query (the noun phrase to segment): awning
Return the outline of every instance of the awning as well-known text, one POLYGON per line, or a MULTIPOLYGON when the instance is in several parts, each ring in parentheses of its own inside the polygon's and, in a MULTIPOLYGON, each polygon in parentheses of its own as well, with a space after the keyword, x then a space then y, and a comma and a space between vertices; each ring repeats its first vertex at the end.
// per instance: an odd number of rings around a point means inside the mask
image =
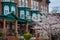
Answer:
POLYGON ((18 22, 21 22, 26 23, 26 20, 24 19, 18 18, 18 22))
POLYGON ((15 16, 13 13, 9 13, 11 14, 5 15, 1 14, 0 17, 0 19, 4 19, 5 18, 7 20, 13 20, 11 21, 17 20, 16 14, 15 16))

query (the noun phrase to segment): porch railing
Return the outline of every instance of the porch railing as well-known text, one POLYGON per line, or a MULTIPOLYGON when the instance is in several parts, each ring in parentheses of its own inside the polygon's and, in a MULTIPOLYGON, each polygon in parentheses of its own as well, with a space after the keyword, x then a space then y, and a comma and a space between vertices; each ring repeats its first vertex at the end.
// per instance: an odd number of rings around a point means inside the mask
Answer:
POLYGON ((6 35, 9 36, 15 36, 16 34, 15 30, 12 30, 10 29, 6 31, 6 35), (10 30, 11 30, 11 31, 10 32, 10 30))

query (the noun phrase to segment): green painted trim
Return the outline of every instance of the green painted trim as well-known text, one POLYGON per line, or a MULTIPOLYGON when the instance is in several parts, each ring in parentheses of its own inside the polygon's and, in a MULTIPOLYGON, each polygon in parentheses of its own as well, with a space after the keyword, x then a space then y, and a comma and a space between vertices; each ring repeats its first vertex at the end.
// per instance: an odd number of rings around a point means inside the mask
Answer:
MULTIPOLYGON (((9 6, 9 12, 13 12, 11 11, 11 8, 13 5, 15 8, 16 9, 16 3, 13 3, 13 2, 2 2, 2 15, 4 15, 4 7, 5 5, 9 6)), ((5 15, 7 20, 12 20, 13 21, 17 19, 13 15, 11 15, 11 13, 10 14, 5 15)), ((16 11, 16 10, 15 10, 16 11)), ((14 13, 13 13, 14 14, 14 13)), ((5 17, 4 18, 5 18, 5 17)))
POLYGON ((31 14, 32 13, 38 14, 39 11, 35 10, 31 10, 31 14))
POLYGON ((5 18, 7 20, 12 20, 12 21, 16 20, 15 16, 11 15, 13 14, 3 15, 1 13, 0 18, 0 19, 4 19, 5 18))
POLYGON ((30 24, 34 23, 35 22, 30 19, 29 20, 28 18, 27 23, 30 24))
POLYGON ((24 7, 18 7, 18 19, 21 19, 20 22, 27 22, 29 20, 27 19, 26 18, 26 11, 29 11, 30 14, 30 8, 24 7), (20 12, 22 9, 25 13, 25 19, 22 20, 20 17, 20 12))
POLYGON ((2 14, 4 14, 4 7, 5 5, 9 6, 9 12, 11 12, 11 8, 13 5, 16 9, 16 3, 10 2, 2 2, 2 14))
POLYGON ((18 22, 21 22, 26 23, 26 20, 18 18, 18 22))

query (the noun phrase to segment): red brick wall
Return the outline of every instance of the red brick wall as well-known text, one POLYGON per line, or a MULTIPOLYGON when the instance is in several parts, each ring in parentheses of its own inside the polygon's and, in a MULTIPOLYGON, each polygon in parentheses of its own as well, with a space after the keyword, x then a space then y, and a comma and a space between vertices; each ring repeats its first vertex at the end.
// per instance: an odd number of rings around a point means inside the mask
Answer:
MULTIPOLYGON (((38 4, 38 8, 39 12, 41 9, 41 5, 46 5, 47 7, 47 11, 49 14, 49 7, 46 3, 46 0, 42 0, 42 2, 39 2, 38 4)), ((0 1, 0 15, 2 12, 2 8, 1 10, 2 7, 1 0, 0 1)), ((28 0, 28 7, 31 8, 31 0, 28 0)), ((18 3, 18 1, 16 0, 14 0, 17 5, 18 3)), ((18 9, 16 7, 17 11, 17 17, 18 15, 18 9)), ((34 1, 35 1, 36 0, 34 0, 34 1)), ((18 8, 18 5, 17 6, 18 8)))

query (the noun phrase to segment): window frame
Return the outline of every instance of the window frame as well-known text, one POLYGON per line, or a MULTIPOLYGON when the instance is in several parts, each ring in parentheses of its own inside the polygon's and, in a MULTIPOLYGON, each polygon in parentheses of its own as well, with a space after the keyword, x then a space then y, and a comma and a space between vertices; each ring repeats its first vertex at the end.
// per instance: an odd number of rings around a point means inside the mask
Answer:
POLYGON ((28 6, 28 0, 25 0, 26 6, 27 8, 28 6))
POLYGON ((29 11, 26 11, 26 19, 30 19, 30 15, 29 11))
POLYGON ((22 10, 20 12, 20 17, 21 19, 25 19, 25 12, 26 11, 22 10), (23 17, 22 18, 22 16, 23 16, 23 17))
POLYGON ((16 9, 13 5, 11 8, 11 12, 15 12, 13 13, 16 14, 16 9))
POLYGON ((4 15, 10 14, 9 13, 9 7, 10 6, 6 5, 4 7, 4 15), (7 12, 6 13, 6 11, 7 11, 7 12))
POLYGON ((38 17, 36 13, 33 13, 32 16, 32 20, 37 21, 38 17))

